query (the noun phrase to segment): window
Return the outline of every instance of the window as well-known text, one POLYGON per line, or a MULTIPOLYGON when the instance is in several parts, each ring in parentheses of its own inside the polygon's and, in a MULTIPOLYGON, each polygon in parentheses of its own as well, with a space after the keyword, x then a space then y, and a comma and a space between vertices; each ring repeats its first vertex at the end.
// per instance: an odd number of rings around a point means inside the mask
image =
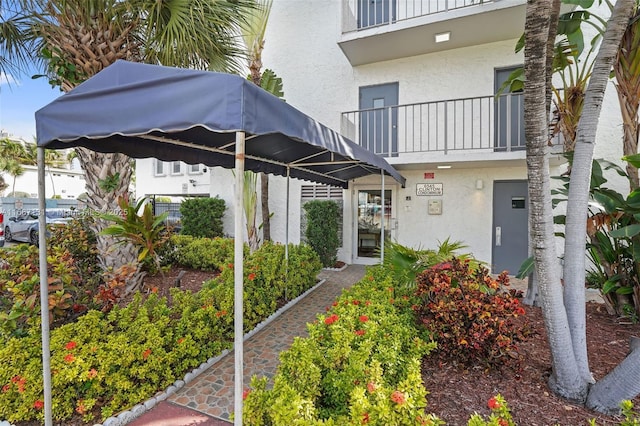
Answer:
POLYGON ((188 166, 188 173, 191 174, 198 174, 202 173, 201 166, 201 164, 193 164, 188 166))
POLYGON ((160 160, 156 159, 155 160, 154 175, 158 176, 162 176, 165 175, 164 166, 164 162, 160 160))
POLYGON ((172 163, 171 174, 176 175, 182 174, 182 165, 180 161, 173 161, 172 163))

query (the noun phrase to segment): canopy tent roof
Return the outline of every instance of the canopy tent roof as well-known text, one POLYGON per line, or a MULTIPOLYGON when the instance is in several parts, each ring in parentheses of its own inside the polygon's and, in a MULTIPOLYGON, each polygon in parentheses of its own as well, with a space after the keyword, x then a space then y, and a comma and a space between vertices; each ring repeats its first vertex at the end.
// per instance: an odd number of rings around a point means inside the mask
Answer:
POLYGON ((368 151, 243 78, 236 75, 174 68, 123 61, 118 61, 90 79, 36 112, 37 146, 54 149, 82 146, 98 152, 120 152, 135 158, 153 157, 166 161, 180 160, 192 164, 202 163, 209 166, 234 167, 235 131, 246 132, 246 170, 286 176, 288 167, 291 177, 347 188, 349 180, 382 171, 404 185, 405 179, 382 158, 368 151))

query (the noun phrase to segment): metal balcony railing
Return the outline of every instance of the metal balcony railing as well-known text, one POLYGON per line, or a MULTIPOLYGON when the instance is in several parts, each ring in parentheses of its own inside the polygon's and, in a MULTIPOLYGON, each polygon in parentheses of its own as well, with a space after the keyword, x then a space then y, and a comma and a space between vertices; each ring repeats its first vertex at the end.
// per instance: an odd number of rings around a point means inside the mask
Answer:
POLYGON ((343 0, 342 29, 343 33, 351 32, 378 26, 385 25, 418 17, 440 13, 486 3, 492 3, 496 0, 343 0))
POLYGON ((351 111, 342 113, 341 126, 342 134, 374 153, 387 157, 410 153, 435 152, 447 153, 468 151, 505 152, 525 149, 523 110, 523 97, 521 92, 497 96, 488 96, 409 104, 351 111))

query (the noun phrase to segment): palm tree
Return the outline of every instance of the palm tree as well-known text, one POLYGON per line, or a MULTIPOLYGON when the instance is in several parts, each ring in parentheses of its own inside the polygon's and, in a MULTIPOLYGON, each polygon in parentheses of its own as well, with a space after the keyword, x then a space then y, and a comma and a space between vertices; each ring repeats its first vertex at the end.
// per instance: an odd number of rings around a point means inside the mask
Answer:
MULTIPOLYGON (((265 42, 264 38, 269 17, 272 5, 272 0, 258 0, 258 6, 254 12, 248 17, 246 24, 241 27, 241 32, 244 43, 247 50, 248 61, 248 65, 250 72, 250 79, 256 85, 261 86, 262 76, 262 53, 265 42)), ((269 175, 265 173, 260 173, 262 225, 263 241, 271 241, 270 228, 269 191, 269 175)))
POLYGON ((6 172, 13 177, 12 194, 15 194, 15 185, 17 177, 22 175, 24 173, 24 169, 20 163, 16 160, 12 158, 3 156, 0 160, 0 171, 6 172))
POLYGON ((567 208, 564 272, 564 290, 561 281, 561 276, 555 248, 549 171, 548 166, 547 127, 550 93, 550 75, 559 0, 528 2, 525 30, 525 125, 530 202, 532 215, 531 234, 536 273, 538 278, 543 312, 552 354, 552 375, 549 383, 554 392, 569 399, 587 404, 592 408, 602 411, 616 410, 621 399, 632 399, 640 390, 640 372, 637 367, 640 362, 640 351, 635 350, 619 367, 601 381, 590 387, 594 381, 589 371, 585 340, 585 300, 584 296, 586 217, 591 167, 597 122, 610 70, 635 2, 634 0, 618 0, 607 25, 602 44, 596 57, 577 129, 569 198, 567 208), (627 381, 619 380, 626 375, 627 381))
MULTIPOLYGON (((226 71, 239 71, 242 53, 236 35, 247 14, 253 7, 253 0, 68 0, 34 0, 38 4, 31 9, 30 23, 38 50, 45 60, 50 81, 67 91, 119 59, 182 67, 226 71)), ((75 151, 85 172, 89 208, 102 212, 118 211, 117 199, 128 194, 132 171, 129 158, 121 154, 103 154, 79 148, 75 151)), ((107 224, 102 220, 96 220, 97 245, 103 270, 116 270, 123 265, 136 263, 136 249, 131 245, 116 244, 112 237, 100 234, 107 224)), ((127 285, 128 291, 137 288, 142 276, 138 269, 127 285)))
POLYGON ((12 80, 7 77, 18 75, 26 68, 26 64, 32 59, 31 56, 30 41, 28 36, 28 21, 27 17, 24 13, 24 6, 29 6, 31 2, 28 0, 0 0, 0 45, 0 76, 4 76, 10 85, 12 80))
MULTIPOLYGON (((638 116, 640 104, 640 8, 637 2, 635 6, 634 16, 627 27, 622 39, 613 68, 616 79, 615 85, 619 100, 623 121, 623 152, 625 156, 637 154, 640 126, 638 116)), ((640 186, 640 182, 637 168, 628 161, 626 169, 630 179, 630 187, 631 191, 640 186)))
POLYGON ((24 172, 23 164, 26 164, 26 160, 28 155, 25 146, 20 141, 12 140, 8 138, 0 140, 0 171, 5 171, 13 177, 12 193, 15 193, 15 185, 17 177, 22 175, 24 172))

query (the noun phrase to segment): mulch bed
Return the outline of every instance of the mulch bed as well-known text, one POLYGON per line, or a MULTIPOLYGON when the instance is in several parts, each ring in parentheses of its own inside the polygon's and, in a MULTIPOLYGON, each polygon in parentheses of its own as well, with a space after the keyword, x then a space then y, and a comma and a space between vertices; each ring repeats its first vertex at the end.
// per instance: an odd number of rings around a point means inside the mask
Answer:
MULTIPOLYGON (((498 392, 504 396, 511 409, 515 423, 522 426, 545 426, 549 425, 572 426, 587 425, 589 419, 595 418, 598 425, 616 425, 620 419, 600 414, 575 405, 552 394, 547 385, 547 381, 551 373, 551 359, 541 309, 536 307, 527 307, 526 317, 533 328, 533 336, 518 346, 525 360, 520 370, 506 369, 494 372, 487 372, 482 368, 464 368, 450 364, 442 364, 436 356, 427 357, 423 364, 423 380, 429 393, 427 411, 436 414, 450 425, 466 425, 470 415, 475 412, 486 415, 490 413, 486 402, 498 392)), ((627 355, 629 336, 640 336, 640 324, 622 324, 606 312, 603 304, 587 302, 587 342, 591 369, 596 379, 600 379, 611 370, 627 355)), ((634 404, 640 410, 640 398, 635 398, 634 404)))

